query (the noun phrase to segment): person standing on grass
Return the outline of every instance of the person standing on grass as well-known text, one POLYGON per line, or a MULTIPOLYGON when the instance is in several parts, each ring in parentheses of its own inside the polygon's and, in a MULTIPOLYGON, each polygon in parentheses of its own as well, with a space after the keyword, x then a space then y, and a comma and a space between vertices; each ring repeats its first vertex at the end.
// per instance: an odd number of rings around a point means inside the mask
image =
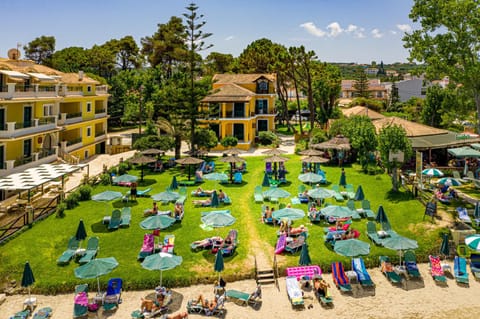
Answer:
POLYGON ((130 193, 131 199, 136 201, 137 195, 137 185, 134 181, 131 185, 130 193))
POLYGON ((346 176, 344 168, 342 167, 341 171, 341 175, 339 185, 345 187, 346 187, 346 176))

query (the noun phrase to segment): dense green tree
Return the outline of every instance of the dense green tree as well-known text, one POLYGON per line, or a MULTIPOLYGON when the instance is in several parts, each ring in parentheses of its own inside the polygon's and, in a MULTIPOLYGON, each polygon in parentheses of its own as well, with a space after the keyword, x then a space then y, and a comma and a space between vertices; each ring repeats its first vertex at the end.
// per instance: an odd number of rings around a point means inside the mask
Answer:
POLYGON ((109 80, 116 72, 116 53, 109 45, 105 44, 103 45, 95 45, 90 49, 88 50, 89 62, 89 68, 86 70, 92 72, 109 80))
POLYGON ((123 70, 131 69, 140 67, 142 63, 142 60, 140 55, 139 48, 132 36, 125 36, 119 40, 115 39, 108 41, 105 45, 111 49, 115 54, 115 62, 116 66, 123 70))
POLYGON ((377 145, 376 130, 370 118, 366 116, 353 116, 349 118, 347 128, 348 132, 346 136, 350 139, 351 147, 356 150, 359 162, 365 171, 369 162, 370 156, 376 149, 377 145))
POLYGON ((404 160, 410 158, 413 153, 411 143, 407 137, 405 129, 403 127, 396 125, 387 125, 381 129, 378 135, 378 150, 379 150, 382 162, 388 170, 392 177, 392 189, 394 192, 398 191, 399 182, 398 177, 398 169, 403 164, 394 159, 390 162, 390 153, 404 152, 404 160))
POLYGON ((209 129, 205 129, 201 128, 203 129, 197 129, 195 133, 195 143, 197 148, 200 149, 204 149, 209 150, 217 146, 218 144, 218 139, 215 132, 209 129))
POLYGON ((256 40, 247 46, 238 57, 239 70, 235 70, 239 73, 269 73, 274 65, 277 59, 275 49, 276 47, 272 41, 263 37, 262 39, 256 40))
POLYGON ((186 67, 184 87, 180 92, 184 98, 183 101, 183 107, 180 111, 184 117, 185 120, 189 121, 190 131, 190 143, 192 153, 195 153, 195 132, 197 125, 198 118, 202 116, 202 110, 199 108, 200 102, 209 92, 211 85, 211 78, 196 79, 201 72, 201 57, 199 53, 212 47, 212 45, 208 45, 204 42, 212 33, 205 33, 201 30, 207 22, 202 20, 204 16, 197 13, 198 7, 193 3, 186 7, 188 13, 184 13, 186 34, 187 51, 186 67))
POLYGON ((204 67, 206 75, 210 75, 228 73, 232 71, 234 66, 234 59, 233 55, 229 54, 224 54, 216 52, 212 52, 206 57, 205 62, 205 67, 204 67))
POLYGON ((25 54, 26 58, 31 60, 38 64, 41 64, 49 66, 51 65, 51 58, 55 50, 55 45, 56 41, 54 36, 42 36, 36 38, 23 47, 25 54))
POLYGON ((146 37, 141 39, 142 49, 142 53, 147 56, 148 61, 152 67, 158 66, 162 67, 167 77, 171 77, 174 69, 181 62, 186 60, 188 54, 188 50, 186 44, 187 37, 186 30, 181 18, 173 16, 166 24, 158 24, 158 29, 152 37, 146 37))
POLYGON ((220 142, 221 145, 226 148, 235 147, 238 143, 238 138, 233 136, 225 136, 220 142))
POLYGON ((288 130, 289 131, 291 130, 291 126, 289 121, 288 104, 290 97, 290 91, 292 82, 289 76, 288 62, 289 60, 289 52, 284 46, 277 44, 277 49, 275 50, 276 58, 272 70, 276 75, 276 88, 279 105, 277 108, 280 114, 281 121, 286 121, 288 130))
POLYGON ((479 53, 480 39, 479 25, 480 21, 480 3, 476 0, 446 0, 442 1, 432 0, 415 0, 409 16, 420 28, 404 35, 404 46, 410 51, 410 59, 425 63, 427 75, 431 78, 439 78, 447 74, 451 82, 460 84, 471 93, 476 105, 477 129, 480 133, 480 57, 479 53))
POLYGON ((331 118, 335 117, 334 113, 337 99, 339 97, 341 90, 341 76, 339 68, 331 64, 323 63, 319 66, 320 70, 315 78, 313 85, 313 96, 314 104, 318 110, 316 113, 317 120, 324 125, 331 118))
POLYGON ((363 68, 361 67, 357 67, 355 74, 355 78, 353 84, 353 88, 357 91, 353 92, 355 97, 360 97, 369 98, 370 93, 369 93, 368 89, 369 87, 369 83, 368 78, 363 68))
POLYGON ((436 127, 440 127, 443 110, 443 105, 446 94, 443 88, 438 85, 434 85, 427 88, 426 97, 424 101, 423 106, 421 113, 422 124, 423 123, 430 126, 436 127))
POLYGON ((71 72, 77 72, 80 70, 87 70, 90 60, 88 50, 80 47, 70 47, 57 51, 52 55, 51 60, 51 67, 60 71, 68 73, 71 72))

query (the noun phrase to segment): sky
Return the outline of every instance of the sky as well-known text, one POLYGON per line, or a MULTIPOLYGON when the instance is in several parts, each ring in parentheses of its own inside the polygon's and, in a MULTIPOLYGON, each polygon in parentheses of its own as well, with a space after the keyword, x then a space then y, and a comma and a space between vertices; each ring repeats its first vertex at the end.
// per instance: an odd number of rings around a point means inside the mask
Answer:
MULTIPOLYGON (((205 40, 207 44, 213 44, 212 48, 204 54, 211 52, 220 52, 238 57, 245 48, 255 40, 265 38, 288 47, 304 45, 307 50, 313 50, 321 61, 330 62, 369 63, 373 61, 386 63, 407 62, 409 53, 403 46, 402 36, 406 32, 411 32, 415 26, 408 16, 414 0, 195 0, 205 24, 201 31, 213 34, 205 40)), ((172 16, 182 17, 192 0, 85 0, 78 1, 68 0, 0 0, 1 21, 3 26, 0 30, 0 57, 7 57, 8 48, 22 47, 41 35, 54 36, 56 40, 56 50, 74 46, 87 48, 129 35, 133 36, 139 46, 141 38, 152 35, 158 30, 158 24, 166 24, 172 16)))

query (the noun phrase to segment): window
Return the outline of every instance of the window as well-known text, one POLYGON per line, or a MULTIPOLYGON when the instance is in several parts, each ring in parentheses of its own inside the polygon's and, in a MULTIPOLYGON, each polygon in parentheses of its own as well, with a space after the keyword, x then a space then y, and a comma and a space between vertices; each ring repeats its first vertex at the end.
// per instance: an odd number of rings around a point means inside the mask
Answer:
POLYGON ((32 140, 30 139, 26 139, 28 140, 24 140, 23 145, 23 153, 24 157, 29 157, 31 156, 32 148, 32 140))
POLYGON ((258 99, 260 100, 256 100, 255 111, 256 114, 268 114, 268 100, 264 99, 258 99))
POLYGON ((87 127, 87 129, 86 136, 88 137, 92 136, 91 135, 92 128, 91 127, 87 127))
POLYGON ((89 151, 87 150, 85 150, 84 155, 84 159, 88 159, 89 155, 89 151))
POLYGON ((268 92, 268 82, 266 80, 262 80, 257 82, 257 93, 263 94, 267 94, 268 92))
POLYGON ((92 110, 92 103, 91 102, 87 102, 86 104, 87 112, 91 112, 92 110))
POLYGON ((236 118, 240 118, 245 117, 245 107, 244 103, 234 103, 234 107, 233 116, 236 118))
POLYGON ((87 86, 87 92, 92 92, 92 87, 91 86, 87 86))
POLYGON ((43 107, 43 116, 45 117, 52 116, 53 114, 53 104, 44 104, 43 107))
POLYGON ((244 126, 243 124, 239 124, 235 123, 233 126, 233 136, 234 136, 238 139, 239 143, 240 141, 243 142, 244 140, 244 126))
POLYGON ((258 126, 257 124, 258 129, 257 131, 259 132, 264 131, 268 131, 268 120, 258 120, 258 126))

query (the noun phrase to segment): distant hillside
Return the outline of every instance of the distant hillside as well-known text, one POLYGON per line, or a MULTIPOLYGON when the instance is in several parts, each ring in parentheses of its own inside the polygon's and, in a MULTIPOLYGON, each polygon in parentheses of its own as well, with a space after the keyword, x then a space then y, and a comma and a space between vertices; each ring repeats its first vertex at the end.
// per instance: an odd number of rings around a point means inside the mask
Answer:
MULTIPOLYGON (((397 63, 393 64, 384 64, 384 71, 391 70, 396 71, 400 77, 405 74, 409 73, 413 74, 421 72, 423 65, 419 65, 414 63, 397 63)), ((360 66, 366 68, 379 68, 380 63, 373 65, 350 63, 331 63, 332 65, 336 65, 340 69, 343 79, 354 79, 355 70, 360 66)), ((377 76, 369 75, 370 78, 374 78, 377 76)), ((385 81, 389 80, 385 76, 385 81)))

